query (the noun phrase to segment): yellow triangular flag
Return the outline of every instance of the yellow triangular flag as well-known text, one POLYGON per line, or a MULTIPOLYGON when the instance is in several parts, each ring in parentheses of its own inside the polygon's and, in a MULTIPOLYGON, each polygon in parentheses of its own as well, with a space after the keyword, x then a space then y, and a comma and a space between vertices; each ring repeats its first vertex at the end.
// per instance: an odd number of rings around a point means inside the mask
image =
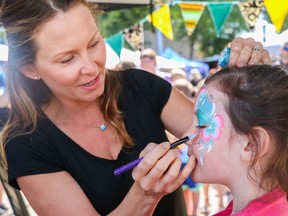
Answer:
POLYGON ((173 34, 171 22, 170 11, 169 5, 166 5, 161 8, 153 12, 152 15, 153 17, 150 15, 147 16, 147 20, 151 23, 153 19, 153 26, 154 26, 162 32, 168 39, 173 40, 173 34))
POLYGON ((278 33, 281 31, 284 21, 288 13, 288 1, 286 0, 264 0, 264 4, 272 22, 275 26, 278 33))

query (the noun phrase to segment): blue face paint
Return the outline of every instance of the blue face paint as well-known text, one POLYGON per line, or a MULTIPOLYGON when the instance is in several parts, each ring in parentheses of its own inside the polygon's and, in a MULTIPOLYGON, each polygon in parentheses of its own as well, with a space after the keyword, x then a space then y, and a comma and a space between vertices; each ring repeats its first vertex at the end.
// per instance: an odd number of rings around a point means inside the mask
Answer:
POLYGON ((211 102, 207 95, 207 90, 205 86, 201 89, 201 90, 197 99, 196 104, 196 113, 198 121, 198 124, 201 126, 207 126, 211 123, 213 116, 215 113, 215 104, 211 102))
POLYGON ((223 118, 219 115, 215 113, 215 103, 212 102, 208 95, 207 89, 205 85, 199 93, 196 103, 196 114, 198 121, 198 125, 202 126, 206 126, 203 130, 201 135, 201 139, 198 144, 201 144, 201 147, 199 147, 200 154, 200 158, 199 159, 202 165, 203 165, 203 154, 206 149, 207 149, 207 153, 211 151, 213 147, 214 141, 215 140, 219 138, 221 133, 221 129, 223 126, 223 118))

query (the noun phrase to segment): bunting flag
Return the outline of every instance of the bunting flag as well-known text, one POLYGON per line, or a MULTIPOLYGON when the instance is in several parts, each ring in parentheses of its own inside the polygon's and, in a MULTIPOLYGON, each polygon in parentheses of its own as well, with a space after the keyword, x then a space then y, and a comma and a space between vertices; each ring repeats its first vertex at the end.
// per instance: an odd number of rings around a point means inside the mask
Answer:
POLYGON ((210 3, 207 5, 213 22, 216 32, 217 37, 219 37, 222 30, 223 26, 230 14, 234 6, 234 3, 222 3, 218 2, 216 3, 210 3))
POLYGON ((281 31, 284 21, 288 13, 288 1, 286 0, 273 0, 273 3, 272 0, 264 0, 264 3, 267 11, 273 24, 274 24, 278 33, 281 31))
POLYGON ((147 16, 147 20, 152 23, 152 25, 161 31, 163 35, 165 35, 168 39, 173 40, 173 32, 171 23, 170 10, 169 6, 167 3, 166 5, 157 10, 152 13, 152 16, 150 15, 147 16))
POLYGON ((244 19, 250 30, 254 29, 255 26, 257 22, 261 10, 263 10, 264 2, 263 0, 250 0, 246 2, 240 2, 238 5, 239 8, 244 19))
POLYGON ((123 30, 124 37, 127 42, 134 50, 139 50, 140 52, 143 48, 143 23, 139 23, 123 30))
POLYGON ((205 7, 205 4, 197 3, 179 3, 180 9, 181 7, 181 12, 183 19, 185 23, 187 33, 189 36, 192 35, 193 32, 198 22, 202 15, 203 11, 205 7))
POLYGON ((117 54, 119 56, 120 56, 121 50, 124 46, 124 37, 122 32, 111 36, 112 37, 107 38, 106 41, 110 46, 117 54))

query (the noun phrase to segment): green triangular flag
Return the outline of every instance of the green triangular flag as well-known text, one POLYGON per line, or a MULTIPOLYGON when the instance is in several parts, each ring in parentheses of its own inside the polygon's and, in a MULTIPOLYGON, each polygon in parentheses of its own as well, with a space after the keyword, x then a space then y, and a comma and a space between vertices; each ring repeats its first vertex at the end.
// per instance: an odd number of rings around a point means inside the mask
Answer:
POLYGON ((222 30, 223 26, 231 12, 234 6, 234 3, 220 3, 216 2, 218 3, 210 3, 207 5, 213 22, 216 32, 217 37, 219 37, 222 30))
POLYGON ((120 56, 121 50, 124 46, 124 36, 122 32, 121 32, 119 33, 118 33, 106 39, 106 41, 117 54, 119 56, 120 56))
POLYGON ((205 4, 197 3, 179 3, 180 9, 181 7, 181 12, 183 19, 185 23, 186 29, 188 35, 191 36, 198 23, 203 13, 203 11, 205 8, 205 4))

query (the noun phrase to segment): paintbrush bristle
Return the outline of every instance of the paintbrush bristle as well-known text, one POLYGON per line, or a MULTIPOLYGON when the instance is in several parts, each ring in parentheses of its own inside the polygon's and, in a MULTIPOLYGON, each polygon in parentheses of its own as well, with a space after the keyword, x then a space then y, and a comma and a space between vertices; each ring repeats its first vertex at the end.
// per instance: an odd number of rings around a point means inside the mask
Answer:
POLYGON ((192 135, 188 135, 189 140, 191 140, 197 135, 194 134, 190 134, 192 135))

